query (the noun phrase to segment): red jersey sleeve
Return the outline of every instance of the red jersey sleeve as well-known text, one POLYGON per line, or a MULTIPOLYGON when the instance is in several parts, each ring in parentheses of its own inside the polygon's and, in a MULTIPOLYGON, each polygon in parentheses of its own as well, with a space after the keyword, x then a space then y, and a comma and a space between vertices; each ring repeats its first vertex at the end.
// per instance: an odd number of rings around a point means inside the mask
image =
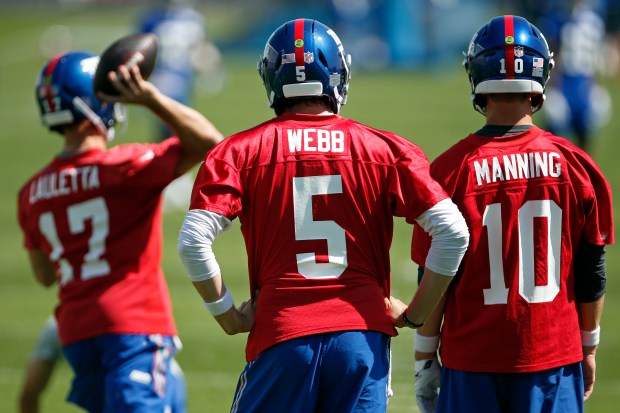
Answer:
POLYGON ((182 148, 178 138, 173 137, 156 144, 127 144, 114 147, 109 150, 106 158, 101 166, 110 166, 110 179, 112 179, 111 185, 150 187, 163 187, 179 176, 176 172, 176 166, 179 160, 182 148))
POLYGON ((439 183, 431 177, 429 163, 426 157, 419 147, 412 145, 405 145, 408 150, 402 153, 396 163, 395 174, 393 178, 390 182, 390 192, 394 194, 395 199, 394 216, 405 217, 408 223, 413 224, 415 219, 438 202, 448 197, 446 193, 439 183), (403 192, 403 188, 407 188, 406 192, 403 192), (413 192, 408 189, 414 188, 413 192))
POLYGON ((219 158, 219 151, 215 147, 207 156, 205 162, 201 165, 197 175, 192 193, 190 205, 190 209, 204 209, 213 211, 227 217, 228 219, 233 220, 241 210, 243 190, 238 171, 232 164, 223 159, 219 158))
POLYGON ((575 156, 574 171, 573 184, 576 192, 579 194, 579 198, 583 199, 585 218, 583 233, 583 238, 586 242, 597 245, 613 244, 615 242, 614 233, 613 217, 612 194, 611 187, 599 168, 587 154, 580 152, 574 152, 569 155, 575 156))

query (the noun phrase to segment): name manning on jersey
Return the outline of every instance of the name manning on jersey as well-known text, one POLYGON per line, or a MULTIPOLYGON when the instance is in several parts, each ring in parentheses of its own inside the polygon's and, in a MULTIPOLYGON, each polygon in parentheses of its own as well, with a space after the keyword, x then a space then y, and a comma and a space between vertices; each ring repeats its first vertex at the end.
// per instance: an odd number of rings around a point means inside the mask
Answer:
POLYGON ((30 184, 29 201, 31 205, 40 200, 66 195, 80 191, 96 189, 100 187, 99 175, 97 166, 86 166, 75 168, 69 168, 41 176, 30 184))
POLYGON ((337 130, 327 130, 311 128, 303 129, 287 130, 288 144, 290 153, 300 152, 343 153, 345 149, 345 143, 344 132, 337 130))
POLYGON ((561 168, 560 155, 555 152, 529 152, 531 153, 509 154, 501 156, 495 156, 474 161, 473 165, 475 172, 478 186, 486 184, 506 181, 518 179, 526 179, 542 177, 559 177, 561 174, 561 168))

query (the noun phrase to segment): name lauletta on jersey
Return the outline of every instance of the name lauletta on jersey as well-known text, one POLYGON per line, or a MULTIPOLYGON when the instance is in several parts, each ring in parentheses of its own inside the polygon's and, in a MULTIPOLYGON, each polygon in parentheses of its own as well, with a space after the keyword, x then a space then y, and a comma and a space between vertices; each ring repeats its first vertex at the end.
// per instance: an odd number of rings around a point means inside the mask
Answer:
POLYGON ((82 191, 97 189, 100 187, 99 173, 97 165, 90 165, 76 168, 68 168, 42 175, 31 182, 29 190, 29 203, 33 204, 39 200, 52 198, 82 191))
POLYGON ((332 130, 312 128, 289 129, 285 131, 288 142, 288 148, 290 153, 301 152, 336 153, 345 153, 345 135, 343 131, 339 130, 332 130))
POLYGON ((477 186, 493 183, 521 179, 527 179, 543 177, 549 177, 556 178, 561 176, 562 171, 560 154, 556 152, 542 152, 515 153, 496 156, 474 160, 471 164, 476 177, 477 186))

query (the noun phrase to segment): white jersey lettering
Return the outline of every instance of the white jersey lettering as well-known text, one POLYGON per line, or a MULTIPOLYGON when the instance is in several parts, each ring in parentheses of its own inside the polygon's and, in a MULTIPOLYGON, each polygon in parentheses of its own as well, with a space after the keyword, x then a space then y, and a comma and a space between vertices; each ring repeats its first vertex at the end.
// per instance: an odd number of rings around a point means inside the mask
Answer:
POLYGON ((288 145, 290 153, 297 152, 308 152, 331 153, 343 153, 345 149, 345 144, 344 133, 339 130, 328 130, 311 128, 303 129, 287 130, 288 145))
POLYGON ((30 205, 42 199, 48 199, 82 191, 97 189, 100 187, 99 175, 97 166, 84 166, 84 167, 64 169, 58 172, 53 172, 49 174, 40 176, 37 180, 33 181, 30 186, 29 199, 30 205))
POLYGON ((507 181, 518 179, 527 179, 541 177, 551 177, 558 178, 561 174, 561 168, 560 155, 555 152, 533 152, 531 153, 511 154, 481 159, 473 161, 473 166, 478 186, 491 183, 507 181))

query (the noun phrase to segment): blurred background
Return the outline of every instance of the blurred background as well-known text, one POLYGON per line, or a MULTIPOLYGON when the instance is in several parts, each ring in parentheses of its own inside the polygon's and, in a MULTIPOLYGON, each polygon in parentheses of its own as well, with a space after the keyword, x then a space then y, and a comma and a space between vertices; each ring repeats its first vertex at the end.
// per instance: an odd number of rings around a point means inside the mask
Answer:
MULTIPOLYGON (((269 35, 283 22, 299 17, 316 18, 334 29, 352 57, 352 76, 349 99, 341 114, 367 124, 398 133, 419 145, 431 160, 457 140, 478 129, 485 120, 471 108, 470 87, 461 62, 473 32, 497 14, 519 14, 529 19, 546 34, 558 63, 551 80, 563 79, 564 74, 588 78, 593 91, 584 98, 572 98, 570 83, 549 83, 547 107, 562 109, 553 114, 542 111, 534 117, 537 124, 554 128, 577 142, 585 133, 588 149, 616 190, 620 184, 620 141, 620 76, 618 72, 618 28, 620 0, 527 0, 268 0, 254 1, 246 0, 0 0, 0 228, 0 412, 16 411, 17 394, 28 358, 42 325, 56 304, 56 288, 46 289, 36 283, 27 262, 16 218, 16 194, 22 183, 60 151, 61 139, 41 127, 34 97, 34 81, 46 59, 73 48, 99 54, 120 36, 139 31, 155 31, 160 37, 158 68, 151 80, 176 98, 192 105, 209 117, 226 136, 273 117, 255 65, 269 35), (580 130, 571 129, 572 100, 592 102, 592 115, 580 130), (164 18, 166 6, 179 10, 177 25, 164 18)), ((176 255, 176 241, 189 194, 187 186, 181 185, 168 196, 164 227, 165 241, 163 263, 184 348, 177 357, 187 376, 189 412, 228 412, 239 373, 244 365, 245 336, 226 336, 203 308, 176 255)), ((620 255, 614 245, 608 249, 608 296, 602 324, 602 338, 595 391, 585 410, 589 412, 613 412, 620 403, 620 287, 616 279, 620 269, 620 255)), ((413 333, 404 330, 393 342, 393 396, 388 412, 417 412, 413 390, 413 333)), ((243 244, 236 221, 232 230, 223 235, 214 246, 227 283, 239 303, 248 297, 247 269, 243 244)), ((392 248, 393 294, 408 301, 416 290, 416 269, 409 259, 411 227, 398 219, 392 248)), ((165 131, 148 112, 130 106, 128 128, 111 143, 159 140, 165 131)), ((68 365, 61 361, 42 401, 43 412, 79 412, 64 401, 72 375, 68 365)))

